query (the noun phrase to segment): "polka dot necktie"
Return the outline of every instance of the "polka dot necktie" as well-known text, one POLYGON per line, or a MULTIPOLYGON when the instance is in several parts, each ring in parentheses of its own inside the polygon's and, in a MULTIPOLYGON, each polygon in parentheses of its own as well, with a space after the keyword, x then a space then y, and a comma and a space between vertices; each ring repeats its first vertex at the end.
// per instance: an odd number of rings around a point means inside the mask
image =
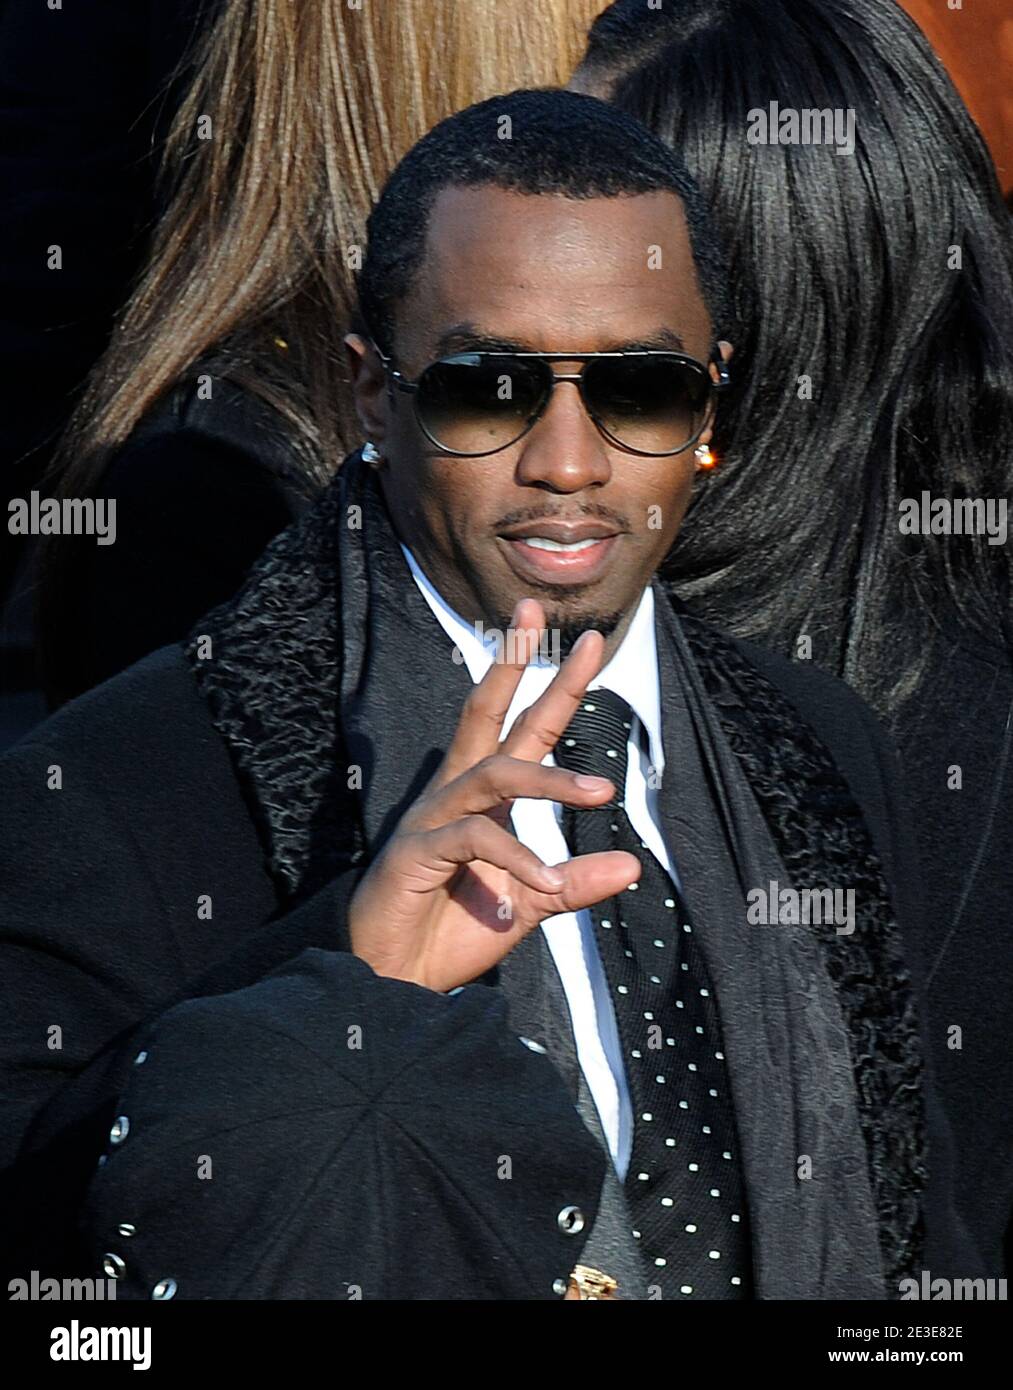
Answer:
POLYGON ((684 902, 669 875, 636 833, 624 809, 628 741, 633 715, 630 706, 610 690, 588 692, 554 751, 557 764, 576 772, 608 777, 617 788, 616 799, 591 811, 563 807, 562 828, 572 855, 625 849, 643 865, 640 881, 615 898, 592 908, 599 948, 614 1005, 634 1115, 633 1145, 625 1188, 649 1283, 659 1286, 664 1298, 736 1299, 752 1296, 749 1235, 731 1101, 714 990, 684 902))

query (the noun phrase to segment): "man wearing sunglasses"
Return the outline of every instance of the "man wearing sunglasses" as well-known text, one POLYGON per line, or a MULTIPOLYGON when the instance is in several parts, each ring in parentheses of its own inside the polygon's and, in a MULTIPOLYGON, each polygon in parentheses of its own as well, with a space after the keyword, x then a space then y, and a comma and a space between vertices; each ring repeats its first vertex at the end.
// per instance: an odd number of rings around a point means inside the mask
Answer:
POLYGON ((273 543, 236 599, 204 618, 184 647, 164 649, 60 714, 4 760, 0 789, 24 808, 6 839, 3 1066, 9 1090, 7 1209, 21 1257, 52 1274, 101 1268, 128 1298, 410 1297, 715 1299, 885 1297, 926 1260, 976 1273, 950 1222, 943 1136, 923 1082, 913 992, 900 936, 917 914, 891 755, 861 702, 834 681, 721 636, 667 600, 654 579, 678 533, 708 451, 731 356, 722 266, 697 189, 676 157, 612 107, 573 93, 531 92, 499 97, 441 123, 400 164, 371 215, 357 330, 346 339, 366 444, 304 521, 273 543), (795 916, 781 903, 851 892, 851 918, 795 916), (936 1165, 926 1185, 926 1109, 936 1165))

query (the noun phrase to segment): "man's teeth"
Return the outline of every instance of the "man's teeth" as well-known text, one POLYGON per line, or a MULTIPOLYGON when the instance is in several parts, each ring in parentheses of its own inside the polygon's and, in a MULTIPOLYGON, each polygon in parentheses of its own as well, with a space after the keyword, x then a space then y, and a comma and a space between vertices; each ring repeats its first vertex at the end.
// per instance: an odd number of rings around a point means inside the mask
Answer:
POLYGON ((570 543, 562 543, 548 538, 538 537, 528 537, 523 540, 526 545, 543 550, 571 553, 587 549, 599 543, 601 538, 589 538, 570 543))

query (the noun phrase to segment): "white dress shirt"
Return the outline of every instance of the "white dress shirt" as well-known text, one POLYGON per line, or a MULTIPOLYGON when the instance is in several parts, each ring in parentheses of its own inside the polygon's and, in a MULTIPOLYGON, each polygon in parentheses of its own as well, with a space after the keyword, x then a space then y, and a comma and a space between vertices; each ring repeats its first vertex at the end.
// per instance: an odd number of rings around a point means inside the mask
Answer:
MULTIPOLYGON (((590 911, 558 914, 541 923, 568 1001, 579 1062, 597 1109, 619 1178, 624 1180, 632 1148, 632 1110, 614 1012, 596 941, 590 911)), ((660 688, 655 637, 653 591, 647 587, 621 645, 588 689, 607 688, 627 701, 635 713, 628 741, 628 768, 624 799, 629 820, 642 841, 678 884, 677 872, 658 829, 657 790, 664 764, 661 734, 660 688)), ((485 676, 495 656, 495 639, 481 637, 440 597, 407 548, 401 545, 411 573, 438 622, 456 646, 475 684, 485 676)), ((570 858, 559 822, 562 808, 555 802, 521 798, 512 805, 512 822, 518 840, 551 866, 570 858)), ((504 721, 503 734, 507 734, 516 718, 544 692, 558 668, 540 654, 526 668, 504 721)), ((555 765, 550 754, 542 762, 555 765)))

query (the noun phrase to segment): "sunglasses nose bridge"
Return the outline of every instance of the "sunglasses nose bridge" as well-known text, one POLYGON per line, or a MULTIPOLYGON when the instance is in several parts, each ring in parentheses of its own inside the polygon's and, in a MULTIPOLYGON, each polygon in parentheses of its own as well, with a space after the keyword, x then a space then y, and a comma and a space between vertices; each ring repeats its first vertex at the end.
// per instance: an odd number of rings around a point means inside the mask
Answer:
MULTIPOLYGON (((588 387, 588 371, 595 366, 594 360, 582 363, 577 372, 554 373, 552 392, 559 386, 564 384, 573 386, 577 390, 584 414, 602 440, 608 444, 612 443, 600 415, 596 409, 588 387)), ((542 407, 542 413, 545 412, 552 393, 542 407)), ((593 382, 594 373, 590 375, 593 382)))
POLYGON ((583 399, 581 372, 557 372, 549 370, 545 378, 547 389, 536 417, 532 419, 526 432, 517 462, 517 478, 523 485, 545 487, 560 493, 572 493, 607 482, 612 472, 604 437, 583 399), (564 392, 559 403, 554 402, 558 389, 567 386, 578 393, 576 398, 564 392), (568 409, 560 409, 561 401, 568 401, 568 409))
POLYGON ((586 392, 585 379, 588 363, 581 364, 579 370, 566 372, 554 370, 553 365, 547 362, 544 365, 546 370, 545 385, 536 415, 532 419, 532 427, 542 419, 550 408, 556 393, 562 387, 570 387, 576 391, 583 413, 601 434, 597 417, 586 392))

